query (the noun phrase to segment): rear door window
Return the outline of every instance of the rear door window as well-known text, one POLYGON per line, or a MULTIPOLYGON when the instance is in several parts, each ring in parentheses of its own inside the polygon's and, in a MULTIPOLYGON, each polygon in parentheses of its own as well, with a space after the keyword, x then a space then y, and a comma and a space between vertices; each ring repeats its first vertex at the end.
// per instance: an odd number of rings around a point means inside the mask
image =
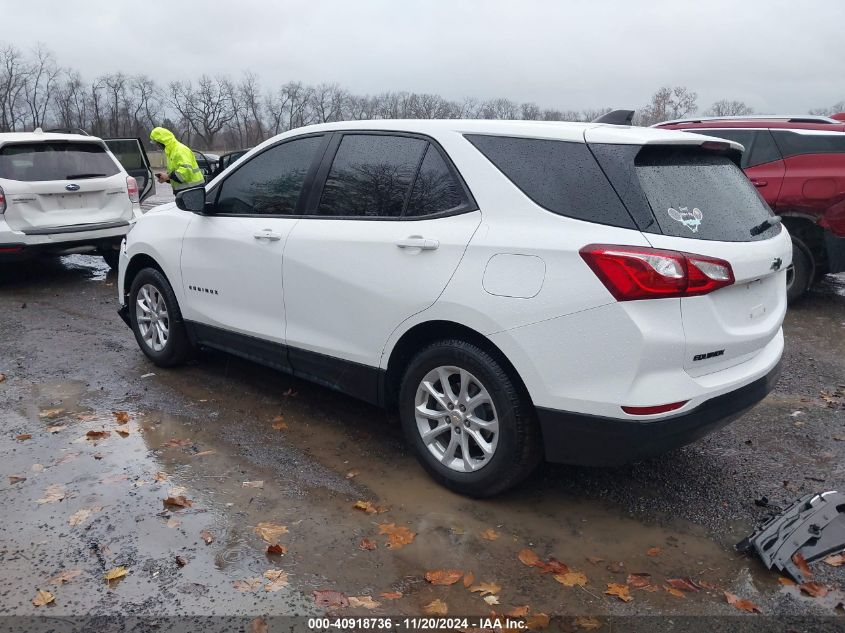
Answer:
POLYGON ((13 144, 0 147, 0 178, 32 182, 37 181, 78 180, 92 178, 110 177, 120 173, 120 169, 101 144, 90 142, 80 142, 51 141, 45 142, 13 144))
POLYGON ((741 167, 746 168, 778 160, 781 158, 770 132, 766 129, 751 130, 726 128, 717 128, 715 129, 688 129, 684 131, 735 141, 743 145, 745 149, 742 158, 741 167))
POLYGON ((781 231, 781 227, 776 225, 754 236, 750 231, 772 216, 771 211, 741 170, 726 156, 713 153, 668 146, 646 147, 640 151, 635 160, 635 169, 639 182, 662 232, 667 235, 696 239, 724 241, 753 241, 771 238, 781 231))
POLYGON ((822 132, 809 130, 803 133, 786 130, 773 130, 774 137, 781 152, 785 158, 787 157, 805 154, 836 153, 845 153, 845 133, 839 132, 822 132))
POLYGON ((466 135, 467 139, 532 201, 549 211, 561 215, 590 222, 626 228, 636 228, 634 222, 585 143, 526 138, 479 135, 466 135))
POLYGON ((403 210, 428 142, 419 138, 388 135, 364 134, 345 134, 342 138, 325 182, 317 212, 320 216, 353 217, 401 217, 403 210))

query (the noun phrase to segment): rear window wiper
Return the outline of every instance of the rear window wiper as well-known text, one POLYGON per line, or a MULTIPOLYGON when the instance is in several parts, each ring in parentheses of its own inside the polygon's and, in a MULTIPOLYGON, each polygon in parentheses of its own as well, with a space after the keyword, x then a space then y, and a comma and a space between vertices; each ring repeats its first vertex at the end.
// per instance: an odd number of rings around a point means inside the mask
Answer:
POLYGON ((81 174, 75 174, 68 175, 64 178, 68 180, 79 179, 104 177, 107 175, 103 173, 83 173, 81 174))
POLYGON ((773 216, 768 218, 760 224, 755 226, 750 229, 751 236, 756 236, 764 232, 770 228, 779 224, 782 222, 782 218, 779 216, 773 216))

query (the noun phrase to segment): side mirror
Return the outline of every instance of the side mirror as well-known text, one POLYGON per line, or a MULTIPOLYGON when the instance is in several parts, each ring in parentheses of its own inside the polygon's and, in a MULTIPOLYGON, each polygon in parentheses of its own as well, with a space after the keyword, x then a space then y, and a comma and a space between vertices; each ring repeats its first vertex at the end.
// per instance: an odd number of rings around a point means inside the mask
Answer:
POLYGON ((204 186, 201 186, 182 190, 176 193, 175 197, 175 201, 177 208, 196 213, 201 213, 205 211, 206 203, 206 194, 204 186))

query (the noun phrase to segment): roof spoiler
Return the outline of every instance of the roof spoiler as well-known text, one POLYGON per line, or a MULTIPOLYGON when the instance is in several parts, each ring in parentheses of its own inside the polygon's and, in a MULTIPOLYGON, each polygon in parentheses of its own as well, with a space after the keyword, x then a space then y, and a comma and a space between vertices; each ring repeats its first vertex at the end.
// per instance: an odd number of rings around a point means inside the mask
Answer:
POLYGON ((634 110, 613 110, 594 119, 591 123, 596 123, 631 126, 635 112, 634 110))

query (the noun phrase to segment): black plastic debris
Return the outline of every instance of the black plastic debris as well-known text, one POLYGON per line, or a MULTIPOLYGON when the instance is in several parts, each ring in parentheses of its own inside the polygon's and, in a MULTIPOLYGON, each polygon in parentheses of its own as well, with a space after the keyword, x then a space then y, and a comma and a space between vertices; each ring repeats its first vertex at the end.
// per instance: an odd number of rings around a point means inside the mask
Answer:
POLYGON ((775 568, 790 575, 798 583, 809 581, 794 562, 794 555, 799 554, 809 563, 831 554, 845 550, 845 495, 834 490, 818 494, 810 494, 803 496, 778 515, 770 519, 758 530, 737 544, 736 550, 743 553, 755 552, 769 569, 775 568))

